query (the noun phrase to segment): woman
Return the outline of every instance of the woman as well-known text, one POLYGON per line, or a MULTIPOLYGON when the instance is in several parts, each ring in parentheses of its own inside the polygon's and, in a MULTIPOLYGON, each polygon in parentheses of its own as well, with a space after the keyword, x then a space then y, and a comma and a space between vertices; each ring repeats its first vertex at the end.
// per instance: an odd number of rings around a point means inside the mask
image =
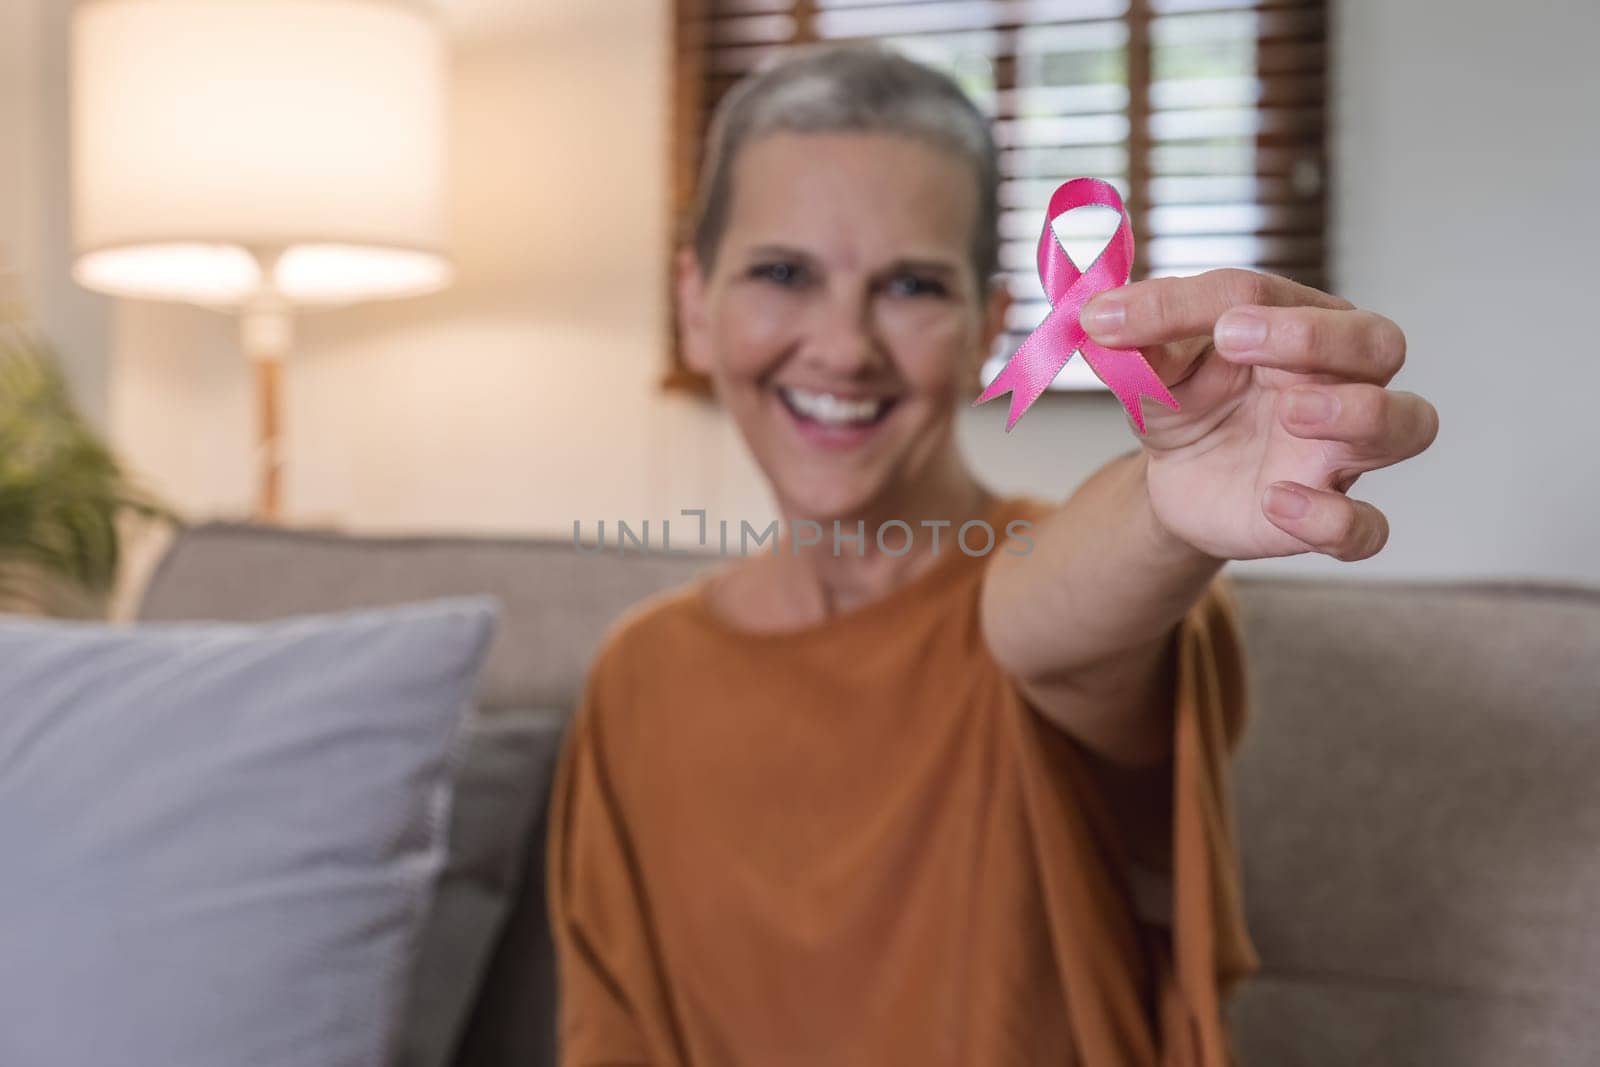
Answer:
POLYGON ((746 82, 725 101, 713 130, 694 246, 680 259, 680 311, 689 360, 713 378, 788 523, 782 544, 633 613, 598 656, 560 768, 552 817, 550 893, 560 964, 562 1062, 569 1065, 1225 1064, 1228 1055, 1218 996, 1255 963, 1242 926, 1222 767, 1245 712, 1242 667, 1230 602, 1217 576, 1222 561, 1318 551, 1348 561, 1373 555, 1386 539, 1384 516, 1343 494, 1360 474, 1420 453, 1436 434, 1436 413, 1423 398, 1384 388, 1403 360, 1403 335, 1389 320, 1281 279, 1236 270, 1125 286, 1090 303, 1084 325, 1108 347, 1140 346, 1182 409, 1150 408, 1147 434, 1058 505, 995 497, 972 476, 955 445, 955 410, 969 402, 971 372, 1002 329, 1008 299, 996 276, 997 179, 994 147, 981 116, 946 77, 875 49, 812 52, 746 82))

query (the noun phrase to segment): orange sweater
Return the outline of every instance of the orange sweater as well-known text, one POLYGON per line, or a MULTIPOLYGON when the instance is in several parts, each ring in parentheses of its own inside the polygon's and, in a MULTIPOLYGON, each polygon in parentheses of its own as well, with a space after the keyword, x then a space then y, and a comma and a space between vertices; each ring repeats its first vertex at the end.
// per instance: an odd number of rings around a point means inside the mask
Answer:
MULTIPOLYGON (((550 899, 561 977, 560 1036, 565 1067, 648 1064, 652 1067, 1000 1067, 1042 1065, 1220 1067, 1230 1061, 1218 993, 1255 966, 1242 918, 1225 783, 1226 755, 1246 713, 1243 665, 1233 606, 1220 579, 1179 627, 1171 789, 1143 799, 1170 834, 1168 931, 1140 917, 1125 827, 1127 799, 1115 811, 1092 757, 1029 708, 986 650, 977 616, 984 561, 953 551, 889 597, 807 629, 781 634, 740 633, 712 614, 698 585, 637 611, 597 657, 557 775, 550 835, 550 899)), ((1003 500, 991 525, 1039 514, 1034 501, 1003 500)))

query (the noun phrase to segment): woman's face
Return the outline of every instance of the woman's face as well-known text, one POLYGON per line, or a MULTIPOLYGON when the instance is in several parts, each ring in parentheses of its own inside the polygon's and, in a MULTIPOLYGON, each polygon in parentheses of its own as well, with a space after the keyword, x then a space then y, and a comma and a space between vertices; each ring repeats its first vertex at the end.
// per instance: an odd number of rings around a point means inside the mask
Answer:
POLYGON ((890 505, 954 463, 954 406, 972 384, 971 372, 1003 324, 1006 297, 983 292, 971 264, 971 248, 978 207, 972 168, 952 152, 906 137, 871 133, 770 135, 744 147, 734 166, 731 210, 712 273, 703 278, 690 252, 679 257, 679 288, 686 354, 692 367, 709 374, 788 516, 821 520, 864 513, 875 504, 890 505))

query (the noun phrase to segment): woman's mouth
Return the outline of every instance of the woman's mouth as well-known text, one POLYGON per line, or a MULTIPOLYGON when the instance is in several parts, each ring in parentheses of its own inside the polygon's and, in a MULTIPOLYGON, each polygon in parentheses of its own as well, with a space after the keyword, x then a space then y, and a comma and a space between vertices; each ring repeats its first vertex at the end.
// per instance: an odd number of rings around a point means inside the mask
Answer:
POLYGON ((796 387, 778 387, 777 393, 782 403, 804 436, 815 443, 837 447, 853 446, 867 439, 884 420, 896 402, 896 398, 876 397, 851 397, 824 391, 809 390, 796 387))

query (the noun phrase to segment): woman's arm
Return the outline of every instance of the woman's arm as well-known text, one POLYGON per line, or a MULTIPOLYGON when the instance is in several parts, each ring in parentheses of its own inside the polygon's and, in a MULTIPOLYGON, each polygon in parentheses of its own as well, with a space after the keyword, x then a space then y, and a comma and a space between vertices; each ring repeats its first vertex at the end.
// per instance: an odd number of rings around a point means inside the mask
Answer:
POLYGON ((1224 561, 1318 552, 1343 560, 1365 559, 1382 549, 1388 525, 1378 508, 1345 495, 1363 473, 1400 462, 1425 450, 1438 432, 1438 413, 1422 396, 1387 388, 1405 360, 1405 337, 1392 321, 1283 278, 1224 269, 1193 277, 1149 280, 1102 293, 1085 308, 1083 323, 1097 341, 1115 348, 1139 347, 1181 406, 1178 412, 1151 406, 1139 450, 1103 467, 1037 530, 1030 554, 994 558, 983 591, 983 627, 992 652, 1041 712, 1107 760, 1128 766, 1157 762, 1167 754, 1172 703, 1175 626, 1198 600, 1224 561))
POLYGON ((1123 765, 1153 764, 1167 757, 1171 734, 1174 629, 1224 563, 1171 535, 1156 518, 1146 486, 1146 455, 1142 450, 1116 458, 1090 477, 1061 508, 1032 528, 1033 550, 1025 556, 1000 554, 992 561, 983 592, 983 626, 990 647, 1003 667, 1018 680, 1033 705, 1104 758, 1123 765))

